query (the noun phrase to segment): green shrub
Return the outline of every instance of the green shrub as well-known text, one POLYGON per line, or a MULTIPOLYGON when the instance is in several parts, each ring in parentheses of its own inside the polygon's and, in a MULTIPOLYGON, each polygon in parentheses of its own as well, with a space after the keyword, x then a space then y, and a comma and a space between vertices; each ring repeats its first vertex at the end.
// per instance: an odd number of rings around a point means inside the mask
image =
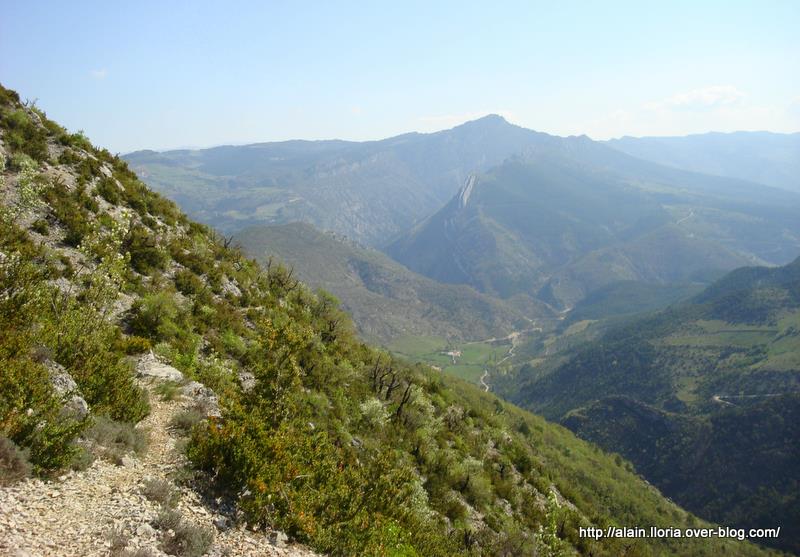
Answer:
POLYGON ((98 321, 95 314, 87 307, 76 302, 68 301, 69 306, 60 312, 44 331, 47 336, 56 340, 53 346, 56 361, 64 365, 78 385, 82 394, 95 413, 106 415, 115 420, 137 423, 149 413, 149 405, 145 391, 136 385, 131 365, 114 348, 118 338, 118 329, 109 323, 98 321))
POLYGON ((179 317, 179 309, 174 297, 170 292, 159 292, 144 296, 136 300, 132 307, 130 325, 132 332, 136 335, 154 340, 167 340, 173 338, 180 333, 177 322, 179 317))
POLYGON ((150 234, 147 229, 141 226, 134 226, 125 241, 124 247, 130 254, 130 258, 131 266, 138 272, 142 274, 149 275, 154 269, 163 270, 168 260, 168 256, 158 245, 155 237, 150 234))
POLYGON ((61 403, 53 394, 49 379, 49 374, 43 366, 26 358, 6 359, 0 357, 0 363, 3 367, 0 376, 0 434, 9 437, 18 445, 29 450, 30 459, 37 472, 44 472, 64 467, 68 464, 76 450, 72 442, 84 427, 84 423, 62 416, 61 403))
POLYGON ((66 165, 70 166, 78 163, 81 159, 75 152, 75 151, 69 148, 65 148, 59 156, 58 161, 59 164, 66 165))
POLYGON ((146 452, 148 443, 146 433, 133 427, 130 423, 116 421, 102 416, 98 416, 91 427, 85 432, 85 438, 93 442, 101 448, 100 454, 113 462, 119 463, 124 455, 132 452, 139 454, 146 452))
POLYGON ((104 177, 97 185, 97 193, 104 199, 113 205, 117 205, 119 203, 120 197, 119 189, 112 179, 104 177))
POLYGON ((22 108, 11 110, 4 108, 0 112, 0 124, 5 130, 3 141, 13 151, 19 151, 38 161, 43 161, 48 157, 47 136, 46 129, 35 124, 27 111, 22 108))
POLYGON ((40 234, 45 235, 49 234, 49 225, 46 219, 38 219, 31 224, 31 229, 40 234))
POLYGON ((162 401, 173 401, 181 394, 181 386, 179 383, 172 381, 162 381, 154 389, 157 395, 158 394, 162 401))
POLYGON ((80 471, 86 470, 94 462, 94 456, 85 446, 77 446, 77 449, 69 463, 69 467, 71 470, 80 471))
POLYGON ((128 355, 134 355, 147 352, 152 349, 152 344, 149 339, 135 335, 131 335, 129 336, 121 337, 117 344, 117 349, 122 352, 128 355))
POLYGON ((204 284, 193 272, 187 269, 182 269, 176 273, 174 281, 175 281, 175 286, 179 292, 187 296, 191 296, 196 294, 204 288, 204 284))
POLYGON ((199 423, 205 418, 205 415, 199 410, 195 408, 190 408, 177 413, 170 422, 170 426, 183 434, 187 434, 199 423))
POLYGON ((19 105, 20 101, 19 94, 15 91, 11 89, 6 88, 0 85, 0 105, 14 106, 19 105))
POLYGON ((65 244, 76 247, 80 245, 86 235, 90 232, 91 228, 86 209, 79 203, 81 195, 75 195, 67 189, 63 183, 57 182, 44 193, 45 200, 50 206, 57 220, 65 226, 65 244))
MULTIPOLYGON (((54 394, 48 371, 45 366, 33 359, 38 320, 48 307, 44 302, 50 293, 43 270, 21 257, 11 257, 0 265, 0 303, 0 434, 10 439, 18 446, 28 451, 35 472, 40 473, 63 467, 69 462, 76 449, 71 441, 85 428, 85 424, 62 414, 61 402, 54 394)), ((0 235, 0 244, 10 239, 0 235)))
POLYGON ((75 133, 63 135, 61 139, 62 144, 91 153, 94 150, 90 141, 82 130, 75 133))

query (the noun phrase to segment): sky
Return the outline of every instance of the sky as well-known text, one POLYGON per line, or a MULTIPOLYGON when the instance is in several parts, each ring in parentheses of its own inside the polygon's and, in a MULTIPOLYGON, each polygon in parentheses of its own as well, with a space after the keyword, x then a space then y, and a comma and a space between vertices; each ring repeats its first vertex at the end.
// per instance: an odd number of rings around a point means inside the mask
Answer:
POLYGON ((800 1, 565 1, 324 1, 139 1, 135 2, 0 0, 0 83, 19 92, 72 131, 82 130, 97 144, 119 154, 143 148, 162 149, 296 139, 378 139, 411 131, 429 132, 448 128, 492 112, 518 125, 558 135, 586 134, 598 140, 627 135, 669 135, 738 130, 800 132, 800 1))

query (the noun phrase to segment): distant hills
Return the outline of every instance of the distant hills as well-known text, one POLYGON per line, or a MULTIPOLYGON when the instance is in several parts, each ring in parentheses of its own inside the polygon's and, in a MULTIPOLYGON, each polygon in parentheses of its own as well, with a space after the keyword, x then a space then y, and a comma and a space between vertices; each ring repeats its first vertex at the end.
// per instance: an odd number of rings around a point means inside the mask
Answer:
POLYGON ((559 140, 554 137, 515 126, 494 114, 448 130, 430 134, 411 133, 379 141, 359 142, 337 141, 295 141, 160 152, 142 150, 123 157, 148 185, 179 203, 192 216, 229 234, 254 224, 283 224, 296 221, 308 222, 322 229, 334 231, 371 246, 381 246, 442 206, 458 189, 471 172, 486 170, 530 146, 559 140))
MULTIPOLYGON (((791 190, 795 169, 797 134, 711 134, 681 138, 625 138, 602 144, 585 136, 557 137, 514 126, 498 116, 489 116, 433 134, 411 133, 379 141, 296 141, 161 152, 140 151, 124 157, 144 181, 176 201, 192 216, 230 235, 252 226, 301 222, 348 237, 363 245, 377 247, 413 271, 442 283, 465 285, 527 311, 547 304, 558 310, 571 307, 594 292, 620 283, 656 286, 708 284, 710 278, 740 266, 784 264, 800 253, 800 194, 742 179, 757 180, 791 190)), ((342 297, 357 319, 380 338, 397 331, 424 328, 418 320, 368 325, 347 295, 342 297)), ((337 266, 312 269, 309 262, 322 260, 313 257, 297 266, 312 283, 333 287, 342 276, 325 276, 337 266)), ((478 329, 489 330, 497 325, 492 316, 478 329)), ((252 230, 247 235, 250 243, 258 243, 252 230)), ((292 253, 305 250, 295 241, 292 253)), ((395 318, 401 312, 381 313, 395 318)))
MULTIPOLYGON (((290 225, 249 227, 235 236, 234 240, 248 254, 266 263, 271 256, 292 267, 299 278, 311 286, 324 289, 336 295, 353 318, 361 333, 368 338, 381 342, 408 336, 434 336, 458 340, 505 336, 513 330, 528 325, 523 312, 502 301, 479 293, 468 286, 442 284, 407 269, 377 250, 366 248, 331 233, 324 233, 307 224, 295 223, 290 225)), ((527 310, 533 316, 550 316, 550 311, 542 304, 527 310)))
POLYGON ((800 252, 800 195, 734 179, 697 174, 636 159, 584 137, 563 139, 512 158, 484 173, 471 176, 457 195, 444 207, 387 248, 389 254, 413 270, 444 282, 468 284, 481 291, 506 298, 516 295, 535 296, 559 307, 569 307, 597 288, 621 281, 640 281, 656 284, 691 281, 714 270, 729 270, 746 264, 783 264, 800 252))
POLYGON ((608 145, 636 157, 666 165, 708 174, 737 178, 794 191, 800 193, 800 133, 784 134, 765 132, 736 132, 732 133, 710 133, 676 137, 625 137, 608 141, 608 145))
POLYGON ((776 268, 751 267, 734 270, 689 301, 613 329, 599 339, 572 350, 551 362, 525 364, 506 391, 512 400, 551 419, 559 420, 579 435, 633 461, 638 471, 676 501, 706 518, 740 526, 781 522, 788 527, 779 544, 796 552, 800 549, 800 533, 789 524, 800 524, 798 420, 800 409, 800 258, 789 265, 776 268))

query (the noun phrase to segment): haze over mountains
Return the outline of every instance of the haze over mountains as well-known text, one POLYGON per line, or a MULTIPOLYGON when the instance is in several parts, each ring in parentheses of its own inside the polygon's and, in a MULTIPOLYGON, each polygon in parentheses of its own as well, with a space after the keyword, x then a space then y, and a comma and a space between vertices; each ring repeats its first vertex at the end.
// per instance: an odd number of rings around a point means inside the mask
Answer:
MULTIPOLYGON (((700 281, 745 264, 784 264, 800 251, 800 195, 739 179, 701 174, 641 160, 609 146, 585 137, 557 137, 514 126, 498 116, 487 117, 433 134, 407 134, 380 141, 358 143, 339 141, 269 143, 191 151, 137 152, 125 157, 148 184, 179 202, 191 215, 229 234, 252 224, 306 222, 366 244, 386 248, 388 254, 414 271, 442 282, 467 285, 500 298, 540 299, 556 307, 569 307, 593 291, 620 281, 638 281, 652 284, 700 281)), ((791 173, 792 136, 762 134, 747 138, 781 144, 776 165, 761 164, 764 176, 791 173)), ((709 161, 720 150, 707 153, 709 161)))
POLYGON ((445 207, 387 248, 390 255, 417 272, 445 282, 470 284, 479 290, 505 298, 516 295, 535 296, 561 307, 569 307, 595 289, 615 282, 632 280, 658 284, 696 280, 709 270, 728 270, 746 264, 780 264, 800 252, 800 195, 734 179, 697 174, 642 161, 585 138, 569 138, 510 159, 483 174, 475 175, 445 207))
POLYGON ((512 125, 498 116, 488 116, 452 129, 430 134, 409 133, 380 141, 362 142, 334 141, 294 141, 166 152, 138 151, 124 157, 150 186, 176 200, 190 215, 229 233, 253 224, 283 224, 296 221, 308 222, 322 229, 331 230, 368 245, 381 246, 422 218, 434 212, 454 194, 471 172, 484 170, 537 143, 555 141, 553 137, 512 125))
POLYGON ((703 173, 743 179, 793 191, 800 192, 800 133, 784 134, 765 132, 737 132, 733 133, 711 133, 677 137, 624 137, 608 141, 608 145, 634 156, 662 164, 703 173))

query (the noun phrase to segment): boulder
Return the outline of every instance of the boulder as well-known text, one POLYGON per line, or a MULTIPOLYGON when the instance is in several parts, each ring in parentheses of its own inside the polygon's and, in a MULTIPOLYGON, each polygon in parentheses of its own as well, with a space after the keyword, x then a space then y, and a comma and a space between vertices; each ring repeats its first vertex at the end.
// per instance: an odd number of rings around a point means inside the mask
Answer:
POLYGON ((78 419, 84 419, 89 413, 89 405, 81 395, 76 383, 63 366, 51 360, 47 360, 45 363, 50 375, 50 381, 55 392, 62 400, 66 411, 78 419))
POLYGON ((202 409, 207 416, 220 417, 221 415, 218 398, 214 392, 209 388, 200 383, 195 381, 191 381, 183 387, 182 391, 184 395, 194 399, 202 409))
POLYGON ((182 373, 173 367, 159 361, 152 351, 144 355, 138 360, 136 367, 136 372, 139 377, 151 377, 178 382, 183 381, 184 377, 182 373))

